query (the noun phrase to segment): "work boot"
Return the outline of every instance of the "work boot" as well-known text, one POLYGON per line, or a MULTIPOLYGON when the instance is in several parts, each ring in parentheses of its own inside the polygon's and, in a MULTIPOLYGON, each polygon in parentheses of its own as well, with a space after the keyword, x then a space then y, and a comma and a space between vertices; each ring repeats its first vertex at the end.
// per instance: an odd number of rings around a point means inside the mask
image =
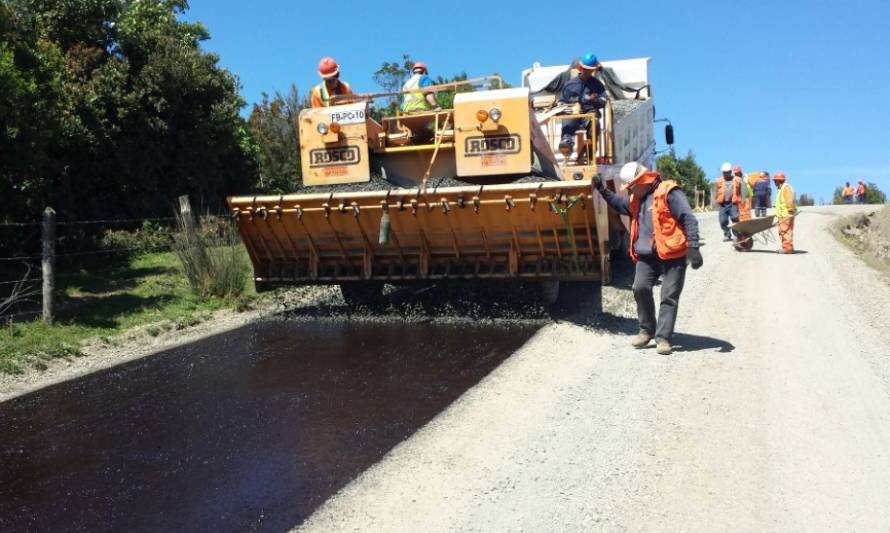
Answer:
POLYGON ((725 241, 723 242, 731 242, 733 239, 731 235, 725 235, 723 240, 725 241))
POLYGON ((632 341, 632 345, 634 348, 641 349, 647 346, 653 337, 648 333, 641 330, 638 334, 632 341))
POLYGON ((670 342, 666 340, 662 339, 656 339, 656 350, 659 355, 670 355, 672 352, 672 346, 670 342))

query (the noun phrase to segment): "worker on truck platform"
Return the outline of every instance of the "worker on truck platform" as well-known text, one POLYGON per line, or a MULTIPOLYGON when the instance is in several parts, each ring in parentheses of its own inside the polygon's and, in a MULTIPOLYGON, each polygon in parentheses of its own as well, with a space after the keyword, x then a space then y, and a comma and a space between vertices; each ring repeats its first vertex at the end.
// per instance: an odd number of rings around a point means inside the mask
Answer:
POLYGON ((715 180, 713 199, 713 204, 719 208, 719 220, 720 226, 724 234, 724 241, 733 241, 733 235, 730 229, 730 222, 735 223, 739 222, 740 203, 744 200, 747 192, 742 185, 741 179, 734 176, 732 170, 732 165, 726 161, 721 167, 722 176, 715 180))
POLYGON ((760 173, 759 177, 755 182, 753 187, 754 195, 754 202, 755 216, 760 217, 765 217, 769 205, 770 195, 770 190, 769 173, 765 171, 760 173))
POLYGON ((628 197, 620 197, 605 187, 599 175, 593 177, 593 184, 611 208, 619 213, 630 217, 630 243, 629 254, 636 265, 633 286, 640 328, 631 344, 638 349, 646 347, 654 336, 657 353, 668 356, 672 351, 671 339, 674 331, 680 295, 684 287, 687 259, 694 270, 702 266, 703 259, 699 249, 698 222, 691 209, 685 194, 675 180, 662 180, 660 174, 634 162, 623 165, 620 176, 626 183, 622 189, 631 191, 628 197), (661 302, 656 322, 653 287, 660 276, 664 277, 661 290, 661 302))
MULTIPOLYGON (((595 114, 598 118, 600 109, 605 106, 607 97, 605 87, 594 75, 602 66, 594 54, 588 53, 583 56, 577 65, 578 76, 570 80, 564 87, 560 96, 560 102, 570 104, 579 103, 581 114, 595 114)), ((591 128, 591 119, 571 119, 564 122, 561 131, 561 140, 558 149, 564 154, 569 154, 574 149, 575 135, 578 130, 586 130, 590 136, 595 135, 595 130, 591 128)))
POLYGON ((353 94, 349 85, 339 79, 340 68, 336 61, 330 57, 324 57, 319 61, 318 72, 319 76, 323 79, 322 83, 315 86, 311 91, 310 101, 313 108, 326 107, 332 105, 332 97, 349 95, 353 94))
POLYGON ((423 88, 429 87, 434 85, 433 80, 429 77, 426 65, 422 62, 416 62, 412 67, 412 76, 402 85, 402 97, 401 110, 406 113, 426 111, 432 110, 439 107, 435 91, 424 91, 423 88))
POLYGON ((777 191, 774 207, 778 225, 778 231, 782 247, 777 252, 781 254, 794 254, 793 240, 794 216, 796 210, 793 188, 786 182, 786 178, 784 172, 777 172, 773 178, 777 191))

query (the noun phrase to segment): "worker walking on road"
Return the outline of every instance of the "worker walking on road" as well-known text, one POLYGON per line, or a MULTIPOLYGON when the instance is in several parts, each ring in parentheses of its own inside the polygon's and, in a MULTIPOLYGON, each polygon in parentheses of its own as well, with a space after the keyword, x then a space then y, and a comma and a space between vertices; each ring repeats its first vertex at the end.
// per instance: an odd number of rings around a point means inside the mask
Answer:
POLYGON ((680 296, 684 285, 687 262, 695 269, 702 267, 703 261, 699 248, 698 222, 691 209, 685 194, 676 181, 662 179, 661 175, 637 163, 628 163, 621 168, 621 179, 626 182, 622 190, 629 189, 629 197, 620 197, 605 187, 599 175, 594 177, 593 184, 611 208, 619 213, 630 217, 630 243, 629 254, 636 265, 633 289, 640 327, 639 333, 631 343, 635 348, 645 348, 654 337, 657 353, 664 355, 672 353, 671 341, 674 330, 680 296), (653 288, 659 276, 663 276, 660 306, 657 319, 653 294, 653 288))
POLYGON ((330 57, 325 57, 320 60, 318 68, 318 74, 322 77, 323 81, 312 89, 310 99, 312 108, 325 107, 332 105, 332 97, 339 96, 351 95, 352 91, 349 85, 345 82, 339 80, 340 68, 336 61, 330 57))
POLYGON ((401 111, 408 113, 426 111, 438 108, 435 91, 424 91, 423 88, 429 87, 434 85, 433 80, 429 77, 426 65, 422 62, 416 62, 412 68, 412 76, 402 85, 402 90, 405 94, 402 95, 401 111))
POLYGON ((759 177, 755 182, 753 187, 754 197, 754 208, 756 217, 765 217, 766 215, 769 204, 770 196, 770 190, 769 173, 764 171, 760 173, 759 177))
POLYGON ((777 172, 773 178, 777 189, 777 193, 774 207, 776 216, 778 223, 778 231, 782 247, 778 252, 784 254, 794 254, 793 242, 794 216, 796 210, 793 188, 786 182, 786 178, 783 172, 777 172))
MULTIPOLYGON (((595 54, 589 53, 583 56, 577 66, 578 76, 570 80, 563 89, 560 98, 561 102, 571 104, 579 103, 581 114, 595 114, 599 117, 599 110, 605 106, 607 97, 605 86, 595 77, 595 73, 602 67, 595 54)), ((574 147, 575 135, 578 130, 587 130, 589 135, 596 135, 595 128, 591 128, 591 119, 579 119, 564 121, 561 131, 561 140, 559 144, 559 149, 567 158, 574 147)))
POLYGON ((745 191, 742 186, 741 179, 733 176, 732 167, 730 163, 726 162, 721 167, 722 177, 718 177, 715 181, 713 200, 713 204, 719 208, 719 217, 720 226, 724 234, 724 241, 732 241, 733 237, 730 227, 730 222, 735 223, 739 222, 739 214, 740 204, 744 198, 745 191))

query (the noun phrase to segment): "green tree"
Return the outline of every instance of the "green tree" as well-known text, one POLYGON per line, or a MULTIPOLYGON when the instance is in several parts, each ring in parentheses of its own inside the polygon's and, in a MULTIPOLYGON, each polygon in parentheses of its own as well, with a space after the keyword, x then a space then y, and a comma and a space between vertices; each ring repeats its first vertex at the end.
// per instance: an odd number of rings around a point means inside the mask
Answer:
POLYGON ((277 91, 273 99, 263 92, 261 101, 253 106, 248 122, 252 137, 257 142, 257 154, 259 166, 259 179, 257 185, 259 191, 276 194, 283 194, 293 191, 301 176, 298 120, 299 112, 307 104, 300 100, 296 86, 292 84, 287 95, 277 91))
POLYGON ((696 188, 699 190, 710 191, 710 184, 706 177, 706 173, 696 161, 693 153, 690 150, 684 158, 677 158, 673 151, 660 155, 656 160, 656 164, 659 171, 666 179, 672 179, 677 181, 681 186, 689 199, 691 204, 695 206, 695 192, 696 188))
POLYGON ((244 105, 235 76, 218 66, 218 56, 200 51, 199 43, 209 36, 203 26, 178 20, 188 6, 184 0, 0 0, 0 89, 0 124, 5 125, 0 140, 0 201, 4 216, 20 219, 35 218, 44 205, 51 204, 64 216, 76 218, 167 214, 174 196, 188 193, 206 208, 221 209, 226 195, 251 188, 256 174, 255 147, 240 110, 244 105))

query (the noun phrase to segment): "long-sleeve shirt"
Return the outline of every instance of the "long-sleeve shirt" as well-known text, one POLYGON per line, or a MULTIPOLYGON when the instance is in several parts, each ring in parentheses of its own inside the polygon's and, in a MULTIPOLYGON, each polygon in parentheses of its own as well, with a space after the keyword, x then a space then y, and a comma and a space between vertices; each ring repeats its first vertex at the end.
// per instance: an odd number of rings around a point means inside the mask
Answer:
MULTIPOLYGON (((698 223, 685 194, 680 188, 675 188, 667 195, 668 205, 672 215, 683 229, 690 247, 699 248, 699 228, 698 223)), ((639 256, 656 255, 654 235, 653 217, 651 216, 654 197, 654 187, 640 200, 639 223, 639 234, 637 239, 632 245, 639 256)), ((621 215, 631 216, 629 197, 618 196, 606 187, 599 191, 609 206, 621 215)))
POLYGON ((576 77, 569 81, 563 89, 559 100, 566 103, 580 103, 582 113, 590 113, 605 106, 607 97, 605 87, 597 78, 591 77, 585 81, 581 77, 576 77))

